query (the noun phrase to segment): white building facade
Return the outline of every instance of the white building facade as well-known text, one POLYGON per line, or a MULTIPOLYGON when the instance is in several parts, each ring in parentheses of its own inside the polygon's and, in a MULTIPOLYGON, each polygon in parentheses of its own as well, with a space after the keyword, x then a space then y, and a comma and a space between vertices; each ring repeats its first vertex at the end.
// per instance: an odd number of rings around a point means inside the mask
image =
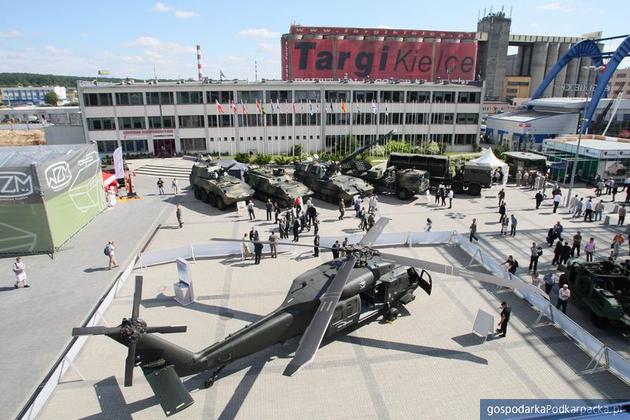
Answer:
POLYGON ((52 91, 57 94, 59 102, 64 104, 67 100, 66 88, 61 86, 48 86, 30 87, 6 87, 0 88, 1 97, 4 104, 12 106, 27 105, 41 105, 45 104, 45 98, 46 94, 52 91))
POLYGON ((303 152, 320 152, 324 150, 347 153, 351 136, 360 144, 392 130, 396 132, 395 139, 419 145, 434 141, 451 151, 470 151, 478 142, 483 87, 478 83, 459 84, 374 81, 366 83, 337 81, 297 82, 273 81, 252 82, 236 81, 122 83, 118 84, 79 82, 78 91, 86 139, 97 143, 100 154, 109 154, 120 145, 126 153, 151 153, 160 156, 199 152, 228 154, 245 153, 288 153, 298 145, 303 152))

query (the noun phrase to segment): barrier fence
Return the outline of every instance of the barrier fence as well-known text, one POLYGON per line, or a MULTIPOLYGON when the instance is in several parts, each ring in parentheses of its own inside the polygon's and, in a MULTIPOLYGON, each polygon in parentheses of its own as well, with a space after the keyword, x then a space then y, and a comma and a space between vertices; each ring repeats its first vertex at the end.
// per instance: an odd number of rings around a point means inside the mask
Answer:
MULTIPOLYGON (((143 252, 129 264, 102 298, 84 326, 96 326, 104 322, 104 314, 120 289, 127 281, 135 269, 155 265, 174 262, 178 258, 190 259, 242 255, 242 242, 213 242, 213 243, 193 244, 168 249, 143 252)), ((527 300, 539 313, 539 318, 546 317, 571 338, 592 358, 587 368, 602 366, 626 383, 630 384, 630 362, 597 339, 556 308, 541 294, 528 291, 521 292, 514 290, 515 294, 527 300)), ((382 233, 373 246, 388 246, 441 245, 452 243, 457 245, 482 266, 495 275, 511 282, 524 282, 519 278, 509 273, 492 257, 476 244, 470 242, 467 235, 460 235, 454 231, 382 233)), ((72 367, 78 375, 82 377, 79 371, 74 367, 73 363, 89 336, 80 336, 73 339, 17 417, 21 419, 34 420, 67 370, 72 367)), ((350 243, 357 243, 364 234, 353 234, 348 235, 320 238, 320 246, 331 247, 338 240, 341 244, 346 237, 350 243)), ((295 248, 288 245, 278 245, 278 252, 311 252, 302 248, 295 248)))

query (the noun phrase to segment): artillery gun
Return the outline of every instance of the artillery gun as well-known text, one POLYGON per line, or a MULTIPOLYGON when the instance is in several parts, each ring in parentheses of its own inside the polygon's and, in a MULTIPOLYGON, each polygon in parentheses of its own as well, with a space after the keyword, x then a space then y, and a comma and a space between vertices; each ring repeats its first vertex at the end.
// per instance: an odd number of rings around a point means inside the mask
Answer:
POLYGON ((301 197, 304 202, 315 193, 303 184, 293 179, 286 173, 284 168, 276 167, 262 167, 250 166, 245 175, 245 180, 255 191, 257 196, 262 199, 270 199, 276 202, 282 207, 288 208, 292 206, 297 196, 301 197))
POLYGON ((593 262, 584 262, 572 260, 566 268, 569 285, 573 295, 579 298, 590 310, 595 325, 602 327, 612 322, 619 322, 626 328, 630 328, 630 264, 627 262, 623 264, 618 264, 611 261, 593 262))
POLYGON ((195 198, 205 202, 221 210, 223 210, 239 201, 244 201, 252 198, 254 194, 254 190, 238 178, 228 174, 228 171, 235 163, 225 168, 222 167, 216 162, 209 160, 202 162, 198 162, 193 165, 189 179, 192 187, 195 198))

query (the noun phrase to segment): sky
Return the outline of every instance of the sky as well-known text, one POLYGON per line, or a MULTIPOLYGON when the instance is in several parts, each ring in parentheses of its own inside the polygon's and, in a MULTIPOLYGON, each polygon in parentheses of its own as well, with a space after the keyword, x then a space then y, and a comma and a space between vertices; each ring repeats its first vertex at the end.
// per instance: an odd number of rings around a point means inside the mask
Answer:
MULTIPOLYGON (((31 0, 25 8, 14 2, 6 3, 0 15, 0 72, 26 72, 81 76, 96 75, 98 70, 109 70, 112 77, 157 78, 197 78, 195 44, 201 44, 205 77, 218 78, 221 70, 228 79, 236 78, 254 80, 254 62, 257 62, 258 78, 280 79, 280 37, 294 23, 306 26, 329 26, 443 30, 448 31, 475 31, 478 15, 492 6, 494 11, 504 9, 512 18, 511 34, 577 36, 588 32, 601 31, 605 37, 629 34, 630 1, 535 0, 523 1, 503 1, 497 5, 455 0, 446 2, 401 0, 395 2, 357 1, 259 1, 164 0, 159 2, 140 0, 109 0, 105 2, 64 0, 52 1, 31 0)), ((614 49, 621 40, 606 42, 606 51, 614 49)), ((621 67, 630 66, 627 58, 621 67)))

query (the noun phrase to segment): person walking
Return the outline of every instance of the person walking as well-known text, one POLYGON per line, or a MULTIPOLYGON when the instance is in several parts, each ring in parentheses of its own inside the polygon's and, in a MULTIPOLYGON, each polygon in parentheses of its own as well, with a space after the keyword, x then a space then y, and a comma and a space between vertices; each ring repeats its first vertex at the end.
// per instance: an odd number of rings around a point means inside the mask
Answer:
POLYGON ((533 271, 531 274, 531 277, 532 285, 536 287, 536 288, 540 288, 540 284, 541 280, 538 272, 537 271, 533 271))
POLYGON ((571 255, 575 257, 579 257, 580 255, 580 251, 582 239, 582 236, 580 231, 578 231, 573 237, 573 241, 571 251, 571 255))
POLYGON ((183 226, 182 213, 181 208, 179 204, 176 204, 176 216, 180 230, 183 226))
POLYGON ((432 228, 432 222, 430 218, 427 218, 426 220, 426 224, 424 230, 426 232, 430 232, 432 228))
POLYGON ((568 242, 564 241, 564 245, 561 246, 560 251, 560 256, 558 261, 560 265, 565 265, 567 264, 571 254, 571 247, 569 247, 568 242))
POLYGON ((449 207, 447 208, 451 209, 452 207, 453 197, 454 199, 454 193, 452 188, 449 188, 447 198, 448 196, 449 203, 449 207))
POLYGON ((313 256, 315 257, 319 257, 319 256, 320 236, 316 234, 314 237, 314 251, 313 256))
POLYGON ((315 216, 313 220, 313 224, 312 224, 314 231, 314 235, 318 235, 319 231, 319 227, 320 223, 319 218, 318 216, 315 216))
POLYGON ((500 265, 505 266, 505 267, 508 272, 514 275, 519 265, 512 255, 509 255, 506 261, 502 264, 500 265))
POLYGON ((622 204, 619 208, 618 213, 618 221, 617 225, 619 226, 623 226, 624 222, 625 222, 626 210, 625 206, 623 205, 622 204))
POLYGON ((342 258, 343 256, 344 258, 347 254, 347 252, 349 245, 349 241, 347 237, 345 237, 343 242, 342 242, 340 250, 342 258))
POLYGON ((271 232, 270 236, 269 236, 268 240, 270 243, 270 257, 273 258, 277 258, 277 243, 279 238, 278 237, 275 233, 276 232, 271 232))
POLYGON ((268 199, 265 204, 266 214, 266 219, 267 221, 271 221, 273 209, 273 205, 270 199, 268 199))
POLYGON ((611 190, 612 198, 611 202, 615 202, 617 200, 615 199, 617 192, 618 194, 618 186, 615 182, 614 184, 614 180, 613 181, 613 185, 611 190))
POLYGON ((427 188, 426 192, 425 190, 426 203, 427 207, 430 203, 431 197, 431 193, 430 188, 427 188))
POLYGON ((338 240, 336 240, 334 244, 333 244, 331 248, 332 248, 333 259, 335 259, 339 258, 340 251, 341 245, 340 245, 338 240))
POLYGON ((477 231, 477 227, 476 218, 473 218, 472 222, 469 229, 470 229, 470 232, 469 241, 472 242, 474 238, 478 243, 478 239, 476 235, 477 231))
POLYGON ((559 205, 562 200, 562 198, 561 194, 558 193, 554 195, 553 200, 553 213, 556 213, 559 205))
POLYGON ((551 292, 556 281, 555 275, 552 271, 548 271, 543 277, 544 288, 546 295, 550 295, 551 292))
POLYGON ((506 216, 506 203, 504 202, 503 201, 499 207, 499 212, 500 216, 499 223, 501 223, 506 216))
POLYGON ((176 178, 173 178, 172 183, 171 185, 175 196, 179 194, 179 187, 178 182, 176 178))
POLYGON ((615 260, 619 257, 621 245, 625 242, 625 240, 622 234, 616 234, 613 238, 613 240, 611 246, 611 257, 615 260))
POLYGON ((498 324, 498 327, 496 331, 499 337, 506 337, 506 333, 511 313, 511 308, 504 300, 501 304, 500 320, 498 324))
POLYGON ((340 199, 339 204, 339 215, 338 220, 343 220, 345 213, 345 204, 343 199, 340 199))
POLYGON ((553 265, 557 265, 560 260, 561 256, 562 244, 562 240, 560 239, 559 238, 554 249, 554 257, 552 260, 551 264, 553 265))
POLYGON ((255 226, 253 226, 250 231, 249 233, 249 237, 250 241, 258 241, 259 239, 259 234, 255 226))
POLYGON ((572 218, 578 218, 582 216, 582 212, 584 207, 584 203, 583 198, 580 198, 580 199, 576 204, 574 212, 572 218))
POLYGON ((578 200, 578 195, 576 194, 575 196, 570 199, 570 201, 568 211, 569 214, 573 214, 575 210, 578 200))
POLYGON ((109 257, 108 258, 109 262, 108 263, 109 270, 112 270, 111 269, 119 266, 115 256, 115 246, 114 241, 110 240, 107 244, 104 250, 104 254, 109 257))
POLYGON ((539 208, 544 199, 544 197, 540 190, 535 194, 536 209, 540 209, 539 208))
POLYGON ((589 222, 592 222, 592 218, 593 208, 592 198, 589 197, 588 201, 585 203, 585 207, 584 222, 586 222, 588 218, 588 223, 589 222))
POLYGON ((560 309, 564 313, 566 313, 567 304, 569 299, 571 295, 571 292, 568 286, 568 284, 564 284, 559 290, 558 296, 558 300, 556 306, 556 308, 560 309))
POLYGON ((16 280, 14 286, 15 289, 22 287, 25 288, 29 288, 30 286, 27 282, 26 266, 21 257, 17 256, 15 260, 12 267, 16 280))
POLYGON ((507 216, 503 218, 501 222, 501 228, 500 233, 503 235, 507 235, 507 232, 509 224, 509 220, 507 216))
POLYGON ((515 178, 516 182, 516 186, 519 187, 521 186, 522 175, 522 171, 520 170, 518 171, 517 172, 515 178))
POLYGON ((244 234, 243 238, 242 249, 242 260, 246 260, 251 258, 252 255, 248 243, 250 239, 249 239, 247 234, 244 234))
POLYGON ((280 208, 277 202, 274 202, 273 205, 274 214, 275 218, 275 223, 279 223, 280 213, 280 208))
POLYGON ((293 232, 293 242, 297 242, 299 241, 300 223, 299 219, 297 217, 293 222, 293 228, 292 226, 293 232))
POLYGON ((595 221, 601 221, 603 216, 604 208, 603 200, 601 200, 595 205, 594 209, 595 213, 595 221))
POLYGON ((252 200, 248 200, 247 209, 250 221, 253 220, 255 220, 255 214, 254 210, 255 210, 254 204, 252 200))
POLYGON ((539 258, 542 254, 542 248, 538 246, 535 242, 532 242, 532 245, 530 249, 530 260, 529 267, 528 271, 532 272, 532 269, 535 273, 537 270, 538 260, 539 258))
POLYGON ((510 236, 515 237, 516 233, 517 224, 518 222, 514 214, 513 213, 510 217, 510 223, 511 221, 510 230, 510 236))
POLYGON ((505 191, 503 188, 499 191, 498 196, 498 205, 499 207, 504 203, 505 199, 505 191))
POLYGON ((164 181, 160 178, 159 177, 156 183, 158 188, 159 194, 160 195, 161 195, 165 194, 164 189, 164 181))
POLYGON ((260 264, 261 256, 262 256, 263 244, 257 241, 257 242, 254 243, 254 254, 255 260, 254 264, 260 264))
POLYGON ((594 238, 591 237, 590 239, 585 245, 584 249, 586 257, 586 261, 588 262, 592 262, 593 260, 593 255, 595 251, 595 243, 594 238))

